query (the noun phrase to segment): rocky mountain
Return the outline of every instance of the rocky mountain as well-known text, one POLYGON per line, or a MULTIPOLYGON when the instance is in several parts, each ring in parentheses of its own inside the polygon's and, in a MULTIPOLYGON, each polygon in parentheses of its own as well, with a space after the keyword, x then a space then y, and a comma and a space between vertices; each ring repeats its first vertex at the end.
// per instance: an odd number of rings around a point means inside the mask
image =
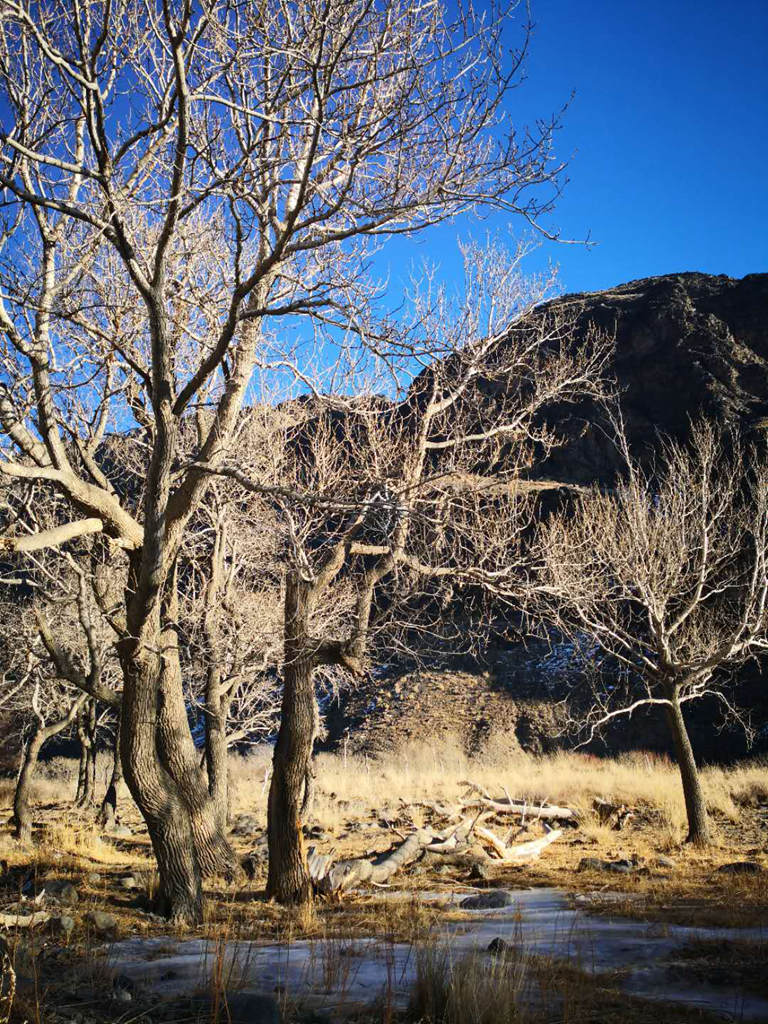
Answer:
MULTIPOLYGON (((723 423, 738 425, 746 434, 768 433, 768 274, 753 274, 741 279, 695 273, 682 273, 634 281, 606 291, 563 296, 541 307, 540 314, 572 317, 576 337, 584 336, 592 324, 616 340, 610 370, 617 384, 630 445, 637 455, 652 457, 660 433, 684 438, 691 420, 702 414, 723 423)), ((467 749, 478 750, 496 727, 512 735, 522 748, 540 752, 567 740, 556 738, 563 723, 554 706, 564 666, 545 651, 520 645, 489 650, 484 664, 416 673, 391 670, 384 676, 342 696, 327 716, 330 746, 347 741, 355 748, 372 751, 398 737, 458 733, 467 749)), ((609 483, 621 466, 602 411, 592 402, 558 411, 557 428, 567 441, 535 471, 540 478, 572 485, 609 483)), ((740 731, 717 732, 712 707, 701 706, 690 715, 693 739, 704 760, 736 757, 746 749, 740 731)), ((647 718, 635 716, 630 728, 615 729, 607 739, 612 749, 640 746, 666 751, 666 729, 651 713, 647 718)), ((742 703, 755 709, 755 725, 763 726, 757 749, 768 749, 768 683, 759 666, 750 666, 742 680, 742 703)))
MULTIPOLYGON (((620 391, 621 406, 631 445, 637 454, 654 451, 659 431, 680 438, 686 434, 691 419, 702 414, 723 423, 739 423, 747 432, 768 426, 768 274, 753 274, 740 279, 696 273, 682 273, 639 280, 602 292, 569 295, 550 302, 542 309, 574 316, 576 334, 584 336, 589 325, 597 326, 616 340, 611 370, 620 391)), ((619 465, 614 447, 601 428, 603 417, 594 405, 586 403, 566 416, 568 424, 558 424, 570 439, 540 469, 541 474, 563 481, 584 484, 608 481, 619 465)))

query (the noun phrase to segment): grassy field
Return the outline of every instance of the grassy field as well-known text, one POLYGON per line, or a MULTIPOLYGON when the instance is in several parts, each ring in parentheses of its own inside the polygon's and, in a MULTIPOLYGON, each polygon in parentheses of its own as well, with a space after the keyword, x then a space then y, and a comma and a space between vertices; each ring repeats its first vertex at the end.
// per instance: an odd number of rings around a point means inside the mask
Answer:
MULTIPOLYGON (((468 759, 457 744, 409 746, 378 760, 321 754, 317 764, 318 790, 310 842, 337 857, 374 855, 396 845, 410 828, 434 822, 435 810, 457 804, 469 781, 500 797, 505 793, 528 801, 534 810, 520 841, 542 834, 534 809, 544 800, 576 809, 579 820, 534 863, 517 867, 498 862, 484 881, 473 882, 464 868, 432 870, 416 864, 393 879, 394 887, 413 891, 414 899, 391 901, 375 890, 333 902, 319 902, 311 910, 287 911, 264 901, 265 864, 263 857, 253 879, 232 884, 221 881, 207 884, 208 917, 200 933, 211 937, 289 941, 305 937, 328 940, 336 936, 376 936, 386 942, 427 940, 435 931, 437 911, 416 898, 420 889, 449 894, 476 885, 510 889, 552 885, 572 893, 592 912, 618 914, 655 921, 696 925, 763 925, 768 919, 768 769, 761 761, 702 771, 716 839, 712 847, 703 852, 684 847, 685 817, 677 767, 664 759, 640 754, 614 759, 564 753, 540 758, 509 754, 500 739, 482 759, 468 759), (596 798, 629 808, 632 814, 619 832, 602 823, 593 805, 596 798), (632 861, 643 870, 611 875, 578 866, 584 858, 632 861), (730 874, 717 870, 725 864, 749 858, 765 869, 754 874, 730 874)), ((150 846, 138 815, 125 790, 120 795, 118 813, 125 833, 104 836, 94 824, 95 809, 74 810, 75 762, 55 760, 42 763, 34 792, 36 841, 27 848, 15 842, 7 825, 0 832, 0 902, 5 906, 18 897, 24 883, 35 892, 56 881, 71 881, 78 893, 74 930, 60 943, 66 957, 82 958, 97 940, 87 920, 89 910, 106 910, 115 917, 114 937, 169 934, 166 924, 148 913, 157 882, 150 846), (137 885, 127 890, 123 881, 129 874, 137 885)), ((648 1017, 644 1002, 617 997, 615 983, 579 980, 578 974, 528 957, 529 976, 556 978, 561 1021, 706 1020, 676 1009, 663 1018, 648 1017)), ((263 748, 231 759, 233 842, 242 855, 263 846, 271 749, 263 748)), ((435 963, 423 969, 439 992, 417 998, 444 999, 441 1021, 457 1022, 468 982, 465 974, 435 979, 435 963)), ((765 947, 727 945, 727 949, 698 946, 691 951, 695 969, 706 970, 707 963, 758 963, 765 947)), ((4 822, 10 815, 13 780, 0 781, 0 813, 4 822)), ((515 1018, 478 1010, 478 1024, 501 1024, 515 1018)), ((106 758, 98 770, 100 792, 110 769, 106 758)), ((420 1003, 411 1019, 432 1020, 420 1003)), ((23 1000, 21 1019, 35 1019, 23 1000)), ((484 1000, 494 1005, 495 996, 486 990, 484 1000)), ((19 948, 31 940, 19 935, 19 948)), ((502 821, 490 824, 501 832, 502 821)))

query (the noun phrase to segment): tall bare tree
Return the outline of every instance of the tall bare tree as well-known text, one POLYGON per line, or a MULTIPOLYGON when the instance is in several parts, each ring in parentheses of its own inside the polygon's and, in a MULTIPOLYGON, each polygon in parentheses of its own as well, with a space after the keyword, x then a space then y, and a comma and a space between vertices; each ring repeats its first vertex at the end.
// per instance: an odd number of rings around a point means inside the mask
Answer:
POLYGON ((626 474, 612 491, 589 490, 578 495, 573 506, 542 525, 536 543, 541 559, 540 574, 532 590, 533 608, 574 644, 584 663, 593 667, 593 704, 580 724, 588 740, 602 726, 643 706, 660 706, 666 715, 679 765, 688 819, 688 841, 701 846, 710 842, 710 827, 694 754, 684 719, 684 706, 708 694, 718 698, 728 713, 735 713, 727 691, 735 669, 768 646, 768 466, 764 455, 704 421, 693 426, 689 443, 664 442, 657 464, 646 470, 630 453, 620 429, 626 474))
POLYGON ((199 461, 215 465, 226 451, 264 343, 264 325, 289 314, 352 323, 365 251, 389 234, 417 231, 473 207, 496 207, 536 223, 556 198, 563 169, 552 160, 553 122, 519 134, 510 128, 504 102, 518 81, 528 35, 514 53, 508 42, 513 4, 476 13, 471 6, 412 5, 408 0, 315 0, 292 6, 273 0, 251 5, 228 0, 0 0, 0 186, 4 192, 0 238, 4 247, 0 420, 4 437, 3 474, 48 482, 69 504, 73 518, 37 544, 99 531, 128 557, 124 636, 118 646, 124 676, 121 734, 125 780, 146 821, 159 867, 161 904, 178 922, 202 919, 200 856, 223 846, 207 787, 189 769, 195 755, 186 722, 175 620, 177 559, 188 524, 209 484, 209 475, 176 459, 181 423, 198 404, 210 403, 212 414, 199 461), (124 494, 103 451, 109 430, 140 430, 147 464, 139 501, 124 494))

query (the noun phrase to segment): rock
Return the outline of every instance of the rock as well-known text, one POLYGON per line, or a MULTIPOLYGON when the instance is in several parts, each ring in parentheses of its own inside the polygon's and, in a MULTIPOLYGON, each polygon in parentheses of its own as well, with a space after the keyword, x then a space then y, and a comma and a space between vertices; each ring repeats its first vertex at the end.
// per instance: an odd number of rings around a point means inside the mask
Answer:
POLYGON ((722 865, 717 869, 717 873, 730 874, 747 874, 752 875, 762 873, 764 869, 759 863, 752 861, 739 861, 722 865))
POLYGON ((72 916, 64 914, 52 920, 55 927, 68 936, 74 930, 75 924, 75 920, 72 916))
POLYGON ((242 814, 237 817, 231 831, 232 834, 238 836, 250 836, 262 832, 262 826, 260 821, 255 815, 249 814, 242 814))
POLYGON ((604 862, 598 858, 592 857, 582 857, 578 865, 577 871, 600 871, 604 870, 604 862))
POLYGON ((514 948, 512 944, 500 937, 495 937, 489 944, 487 948, 487 952, 499 956, 505 956, 512 952, 514 948))
POLYGON ((121 878, 119 882, 122 889, 129 890, 134 890, 140 888, 140 884, 133 874, 121 878))
POLYGON ((86 882, 90 885, 98 885, 101 881, 101 876, 98 872, 92 871, 94 872, 89 872, 86 876, 86 882))
POLYGON ((51 889, 52 893, 57 896, 58 900, 62 903, 71 906, 76 905, 79 901, 79 895, 77 890, 73 884, 69 882, 62 882, 51 889))
POLYGON ((656 856, 654 864, 658 867, 667 868, 674 868, 676 865, 676 861, 668 856, 660 854, 656 856))
POLYGON ((473 910, 500 909, 511 905, 515 902, 512 894, 504 890, 492 890, 488 892, 464 898, 460 904, 461 909, 473 910))
POLYGON ((133 836, 132 830, 125 825, 119 824, 112 829, 109 834, 110 836, 118 838, 129 838, 133 836))
POLYGON ((469 876, 470 880, 487 880, 491 878, 493 873, 488 865, 481 863, 474 863, 470 871, 469 876))
POLYGON ((86 915, 86 919, 94 928, 99 933, 103 935, 111 933, 116 929, 117 923, 116 917, 108 912, 93 910, 86 915))

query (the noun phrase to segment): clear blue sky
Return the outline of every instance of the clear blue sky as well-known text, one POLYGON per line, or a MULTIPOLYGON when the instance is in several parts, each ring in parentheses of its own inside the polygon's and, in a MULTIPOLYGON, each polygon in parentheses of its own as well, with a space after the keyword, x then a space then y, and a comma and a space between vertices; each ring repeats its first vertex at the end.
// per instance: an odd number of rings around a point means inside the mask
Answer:
MULTIPOLYGON (((530 261, 534 270, 551 261, 560 265, 561 288, 566 291, 596 290, 641 277, 690 270, 739 276, 768 269, 768 0, 701 0, 667 0, 574 2, 570 0, 532 0, 535 31, 528 63, 528 81, 513 95, 509 110, 517 123, 553 113, 575 92, 557 140, 557 155, 569 159, 569 183, 550 224, 559 226, 564 237, 590 238, 597 244, 590 249, 545 243, 530 261)), ((505 232, 506 218, 494 218, 487 222, 446 226, 424 238, 397 244, 397 265, 390 264, 393 286, 402 270, 401 255, 438 259, 449 278, 457 268, 452 244, 457 232, 482 237, 487 227, 505 232)))

